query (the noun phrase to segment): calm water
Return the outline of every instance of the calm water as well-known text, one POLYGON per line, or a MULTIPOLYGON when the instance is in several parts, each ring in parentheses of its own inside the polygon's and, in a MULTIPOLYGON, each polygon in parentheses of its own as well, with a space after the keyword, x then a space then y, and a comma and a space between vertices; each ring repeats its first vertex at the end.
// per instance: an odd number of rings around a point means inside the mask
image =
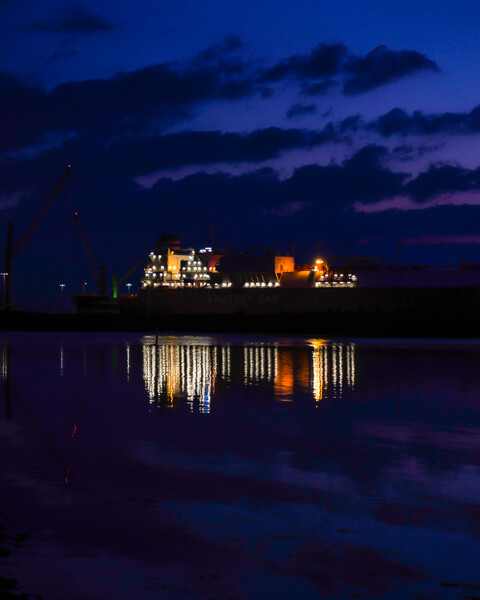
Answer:
POLYGON ((480 598, 480 342, 394 342, 224 337, 61 334, 14 334, 0 337, 0 365, 3 382, 0 433, 1 472, 0 531, 1 576, 18 579, 17 593, 40 593, 45 600, 154 598, 245 599, 338 598, 480 598))

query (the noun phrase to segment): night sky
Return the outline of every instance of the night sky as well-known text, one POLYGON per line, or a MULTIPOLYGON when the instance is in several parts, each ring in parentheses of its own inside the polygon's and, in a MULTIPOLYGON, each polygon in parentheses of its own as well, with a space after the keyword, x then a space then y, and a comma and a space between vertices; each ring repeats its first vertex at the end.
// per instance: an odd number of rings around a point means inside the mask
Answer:
MULTIPOLYGON (((397 239, 404 239, 404 262, 448 265, 480 260, 480 46, 478 39, 480 5, 477 0, 380 2, 374 0, 330 2, 318 0, 245 0, 162 3, 154 0, 83 2, 0 0, 0 244, 5 247, 7 221, 15 221, 15 241, 20 238, 69 163, 73 172, 36 235, 14 260, 13 296, 22 308, 56 308, 60 300, 59 283, 66 283, 65 295, 79 291, 82 278, 94 287, 71 215, 78 211, 96 263, 121 276, 152 249, 161 232, 175 232, 186 246, 212 245, 212 232, 218 245, 242 250, 248 245, 267 245, 289 253, 293 242, 297 261, 313 261, 320 241, 324 256, 363 255, 397 259, 397 239)), ((138 284, 140 272, 130 278, 138 284)))

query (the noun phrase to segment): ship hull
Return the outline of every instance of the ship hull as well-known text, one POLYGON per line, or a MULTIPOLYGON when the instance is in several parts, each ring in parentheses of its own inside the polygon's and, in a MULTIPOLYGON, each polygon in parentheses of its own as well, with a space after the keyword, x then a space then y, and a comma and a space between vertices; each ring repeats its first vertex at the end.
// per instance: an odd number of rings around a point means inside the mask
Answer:
POLYGON ((480 305, 480 286, 478 287, 430 287, 326 288, 292 289, 276 288, 271 290, 255 289, 170 289, 142 290, 134 300, 124 305, 122 311, 146 314, 180 315, 209 314, 239 314, 256 315, 287 314, 316 314, 338 312, 392 313, 410 311, 433 311, 437 313, 455 313, 470 314, 476 318, 480 305))

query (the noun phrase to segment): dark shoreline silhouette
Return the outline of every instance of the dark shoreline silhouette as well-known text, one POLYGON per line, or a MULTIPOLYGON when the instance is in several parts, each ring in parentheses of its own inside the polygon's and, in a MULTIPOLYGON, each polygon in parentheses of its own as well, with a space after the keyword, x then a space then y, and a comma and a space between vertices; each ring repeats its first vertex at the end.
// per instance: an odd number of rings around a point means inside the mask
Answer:
POLYGON ((300 314, 296 313, 264 314, 246 314, 241 312, 230 314, 199 314, 177 315, 159 314, 151 315, 94 313, 90 314, 7 311, 0 312, 0 331, 42 331, 145 332, 206 333, 250 333, 310 335, 344 337, 449 338, 480 338, 480 318, 477 313, 463 312, 459 306, 458 311, 445 311, 436 310, 383 312, 349 311, 327 311, 320 313, 300 314))

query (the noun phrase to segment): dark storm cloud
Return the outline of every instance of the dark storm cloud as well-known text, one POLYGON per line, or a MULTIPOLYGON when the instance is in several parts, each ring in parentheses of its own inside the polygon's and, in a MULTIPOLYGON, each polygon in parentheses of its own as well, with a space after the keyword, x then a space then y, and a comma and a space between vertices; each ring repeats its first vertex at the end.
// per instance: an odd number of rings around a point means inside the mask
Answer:
POLYGON ((342 137, 338 136, 333 126, 329 124, 321 131, 296 129, 267 128, 254 131, 248 134, 226 133, 215 131, 196 131, 154 136, 130 136, 106 143, 94 135, 75 136, 63 141, 61 145, 41 152, 32 158, 12 158, 0 160, 0 178, 4 185, 3 193, 13 194, 22 189, 23 181, 38 179, 39 173, 52 173, 61 165, 71 162, 82 175, 83 180, 100 181, 110 181, 116 178, 130 178, 162 169, 184 167, 190 165, 205 165, 219 163, 259 162, 277 157, 284 151, 299 149, 307 149, 327 143, 342 143, 342 137))
MULTIPOLYGON (((392 159, 395 162, 399 161, 404 162, 410 162, 415 160, 428 154, 436 152, 444 147, 444 143, 427 144, 423 143, 403 143, 390 149, 388 160, 392 159)), ((349 134, 355 133, 365 127, 365 123, 359 115, 346 118, 335 126, 339 139, 349 140, 349 134)))
POLYGON ((399 108, 393 109, 370 123, 369 128, 379 132, 382 136, 387 137, 393 135, 399 135, 404 136, 412 134, 417 135, 430 135, 442 133, 455 134, 475 134, 480 132, 480 106, 476 106, 470 112, 460 113, 447 112, 438 114, 425 114, 420 111, 414 111, 411 115, 399 108))
POLYGON ((298 116, 315 114, 316 110, 316 106, 312 104, 307 105, 299 104, 301 103, 296 103, 287 110, 286 117, 290 119, 298 116))
MULTIPOLYGON (((227 197, 231 206, 255 205, 264 210, 278 211, 283 214, 311 203, 321 206, 324 212, 331 214, 353 209, 358 204, 367 205, 394 198, 408 197, 420 204, 440 196, 480 190, 480 169, 469 170, 456 165, 436 164, 415 176, 392 169, 389 165, 392 158, 398 159, 419 152, 414 148, 407 145, 390 152, 383 146, 369 145, 360 149, 342 162, 324 165, 312 164, 296 168, 289 178, 283 179, 273 169, 262 169, 234 176, 226 172, 214 174, 198 173, 176 181, 162 179, 151 189, 160 190, 159 197, 165 198, 172 193, 177 202, 188 197, 194 202, 200 190, 214 202, 222 203, 227 197)), ((225 133, 214 131, 181 132, 162 136, 126 137, 107 143, 95 136, 76 136, 66 140, 60 146, 46 150, 31 158, 8 158, 0 161, 1 194, 7 198, 26 191, 25 182, 45 180, 46 174, 56 172, 55 166, 72 162, 84 181, 105 185, 116 179, 131 182, 134 177, 164 169, 198 165, 257 163, 277 157, 283 152, 345 141, 337 129, 330 124, 320 131, 273 128, 258 130, 249 134, 225 133)))
MULTIPOLYGON (((480 133, 480 105, 476 105, 470 112, 448 112, 433 114, 424 113, 420 111, 407 112, 397 107, 373 120, 365 122, 360 115, 354 115, 346 118, 337 125, 338 131, 344 133, 349 132, 354 133, 362 128, 368 131, 375 132, 386 138, 393 136, 405 137, 411 135, 423 137, 442 134, 451 135, 475 135, 480 133)), ((429 152, 439 148, 438 145, 417 146, 418 154, 429 152)), ((401 144, 398 151, 403 147, 401 144)))
MULTIPOLYGON (((0 106, 0 121, 9 125, 0 131, 0 153, 42 143, 47 134, 73 135, 94 133, 102 139, 113 139, 126 135, 153 134, 159 131, 160 126, 193 117, 200 105, 220 101, 234 101, 257 95, 268 99, 274 92, 274 88, 265 86, 265 81, 295 80, 304 92, 311 95, 322 93, 335 84, 330 76, 370 78, 370 85, 380 85, 388 80, 411 73, 413 68, 410 63, 427 68, 431 61, 418 62, 401 58, 418 54, 406 51, 395 52, 385 49, 375 51, 376 58, 354 59, 347 57, 345 46, 320 44, 307 56, 295 56, 282 61, 272 68, 259 70, 258 65, 236 55, 236 51, 241 48, 241 39, 231 35, 220 43, 209 47, 188 61, 180 63, 163 63, 125 73, 120 73, 110 78, 62 83, 48 92, 29 86, 9 75, 4 75, 2 90, 8 98, 13 95, 17 101, 8 101, 0 106), (400 64, 388 71, 388 64, 396 65, 395 56, 400 64)), ((313 105, 297 105, 303 108, 291 109, 288 116, 295 114, 313 112, 313 105)), ((68 56, 74 51, 70 50, 66 54, 59 52, 50 58, 55 61, 68 56)))
POLYGON ((408 144, 403 144, 396 147, 392 149, 392 156, 402 161, 407 161, 412 160, 415 156, 415 149, 412 145, 408 144))
POLYGON ((272 67, 264 71, 261 77, 263 81, 270 83, 281 81, 287 79, 303 80, 308 79, 324 78, 335 75, 339 72, 347 51, 346 47, 342 44, 326 44, 322 43, 317 46, 307 55, 295 55, 282 60, 272 67))
POLYGON ((392 149, 391 154, 393 158, 405 162, 412 161, 419 157, 422 157, 430 153, 435 152, 444 147, 444 144, 434 144, 430 145, 424 144, 419 145, 405 144, 401 144, 392 149))
POLYGON ((416 239, 425 235, 442 236, 464 236, 477 234, 480 206, 441 206, 414 211, 391 210, 367 213, 354 211, 351 207, 360 199, 364 204, 392 195, 407 195, 407 181, 404 175, 394 174, 361 155, 337 165, 311 165, 297 169, 288 179, 282 179, 271 169, 262 169, 242 175, 234 176, 224 173, 197 173, 176 181, 166 178, 160 180, 150 189, 136 192, 136 212, 143 207, 147 211, 158 210, 162 216, 167 216, 170 230, 182 232, 182 237, 192 243, 208 243, 208 233, 213 225, 219 233, 219 244, 228 239, 231 246, 239 248, 256 243, 285 246, 287 251, 292 238, 297 241, 297 252, 300 257, 316 251, 314 240, 322 239, 327 253, 332 254, 365 254, 365 244, 359 249, 358 244, 369 239, 367 254, 397 256, 397 239, 416 239), (365 175, 363 165, 368 167, 369 176, 365 175), (187 223, 184 214, 190 215, 187 223))
POLYGON ((458 166, 448 165, 433 165, 425 172, 421 173, 413 180, 407 184, 405 191, 414 199, 420 202, 434 198, 442 194, 470 191, 476 191, 480 189, 480 169, 470 170, 458 166))
POLYGON ((344 84, 344 92, 351 95, 363 93, 400 79, 422 71, 440 72, 438 65, 433 61, 417 51, 407 50, 393 51, 384 45, 374 48, 366 57, 359 58, 355 57, 349 59, 346 66, 348 77, 344 84))
POLYGON ((32 144, 39 143, 47 132, 65 133, 92 132, 101 137, 114 137, 127 133, 142 133, 149 132, 160 124, 191 115, 194 106, 202 102, 221 100, 234 100, 251 95, 254 91, 251 82, 236 62, 222 61, 221 65, 207 65, 192 63, 180 65, 165 63, 124 74, 119 74, 109 79, 72 82, 59 85, 48 93, 38 88, 34 88, 7 74, 2 75, 2 93, 8 99, 0 106, 0 123, 7 125, 0 131, 0 151, 14 150, 32 144))
POLYGON ((213 97, 223 97, 222 84, 214 70, 180 71, 165 63, 125 74, 120 74, 108 80, 94 80, 68 83, 58 86, 51 91, 48 98, 52 126, 61 131, 93 131, 102 136, 112 136, 128 132, 139 133, 148 130, 151 123, 187 116, 191 103, 213 97))
POLYGON ((223 58, 224 56, 242 48, 244 45, 241 39, 235 35, 229 35, 220 42, 216 44, 212 44, 196 56, 196 60, 207 62, 215 61, 223 58))
POLYGON ((443 236, 473 236, 477 231, 476 223, 480 217, 480 206, 439 206, 411 212, 394 209, 368 213, 356 212, 353 208, 358 201, 364 204, 374 203, 387 198, 412 196, 419 204, 456 187, 459 191, 480 189, 478 172, 457 172, 454 184, 450 184, 448 175, 441 165, 413 178, 407 173, 393 172, 382 164, 389 159, 386 149, 374 145, 362 149, 340 164, 310 165, 299 168, 287 179, 281 179, 273 169, 262 169, 241 175, 196 173, 177 181, 165 178, 161 179, 149 190, 144 190, 143 202, 148 206, 158 205, 172 220, 172 228, 185 229, 185 224, 175 207, 181 204, 185 213, 195 215, 192 236, 209 228, 211 223, 228 231, 236 231, 238 243, 245 243, 245 236, 250 240, 264 240, 266 244, 300 235, 302 240, 323 239, 332 254, 358 252, 357 244, 364 240, 375 240, 369 247, 383 247, 396 256, 396 240, 400 238, 416 239, 424 235, 443 236))
POLYGON ((43 32, 64 34, 81 33, 92 33, 107 32, 113 29, 112 25, 103 17, 93 13, 85 7, 79 5, 74 7, 57 10, 55 17, 51 22, 41 21, 34 22, 32 29, 38 32, 43 32))
POLYGON ((359 201, 364 202, 375 202, 383 198, 393 197, 401 192, 403 183, 407 176, 405 173, 395 172, 383 166, 382 161, 388 157, 388 152, 386 148, 374 145, 368 145, 355 153, 351 158, 344 161, 342 165, 342 173, 339 179, 339 187, 344 190, 345 200, 349 202, 359 201))
POLYGON ((416 146, 415 150, 418 156, 422 157, 427 154, 438 151, 438 150, 442 149, 445 145, 444 143, 438 143, 436 144, 421 144, 417 146, 416 146))
MULTIPOLYGON (((221 173, 210 175, 203 173, 191 175, 175 183, 162 179, 153 187, 157 190, 167 185, 169 192, 162 190, 161 195, 175 191, 175 199, 191 197, 192 202, 200 190, 210 198, 228 198, 232 205, 240 206, 246 204, 273 208, 294 202, 319 202, 327 212, 344 210, 357 201, 369 203, 401 194, 406 174, 393 172, 383 167, 381 162, 387 153, 383 147, 367 146, 339 165, 308 165, 296 169, 289 179, 281 179, 273 169, 266 168, 236 176, 221 173)), ((287 147, 299 147, 311 141, 299 130, 273 130, 262 130, 244 138, 236 136, 222 138, 212 134, 208 146, 213 153, 211 159, 215 156, 217 142, 230 147, 231 160, 261 158, 287 147)), ((200 156, 203 144, 194 142, 194 134, 191 139, 200 156)), ((165 150, 170 146, 175 157, 175 144, 169 144, 164 140, 165 150)), ((325 132, 326 139, 330 139, 328 126, 325 132)))
POLYGON ((252 66, 250 62, 233 53, 243 47, 243 43, 238 36, 230 35, 225 38, 219 43, 211 45, 194 57, 184 68, 191 71, 214 70, 217 74, 217 76, 223 78, 223 94, 226 99, 234 99, 251 93, 254 87, 251 72, 252 66))
POLYGON ((120 169, 124 175, 134 176, 165 168, 174 168, 192 165, 203 165, 219 163, 258 162, 279 156, 282 151, 310 148, 326 143, 340 141, 333 127, 327 125, 323 130, 318 132, 296 129, 267 128, 255 131, 249 134, 223 133, 216 131, 203 131, 183 132, 161 136, 137 137, 125 138, 109 144, 107 148, 94 140, 86 141, 73 139, 64 144, 72 156, 79 154, 79 159, 93 152, 103 154, 102 167, 105 173, 113 174, 120 169))
MULTIPOLYGON (((476 135, 480 133, 480 104, 468 112, 448 112, 433 114, 424 113, 420 110, 409 113, 402 109, 397 107, 371 121, 366 121, 359 115, 353 115, 345 118, 334 126, 340 134, 355 133, 361 129, 370 132, 374 132, 385 138, 396 136, 400 137, 415 136, 424 137, 438 135, 476 135)), ((420 156, 436 150, 442 147, 442 143, 426 144, 414 146, 407 144, 402 144, 394 150, 399 155, 409 147, 411 156, 415 155, 420 156)))
POLYGON ((7 73, 0 73, 0 88, 2 92, 2 99, 0 107, 0 152, 28 146, 37 143, 42 137, 48 128, 47 107, 47 99, 45 94, 41 89, 26 85, 7 73))
POLYGON ((171 197, 178 200, 198 197, 198 189, 210 199, 216 198, 220 200, 227 197, 234 206, 249 205, 271 208, 294 202, 309 203, 319 203, 326 213, 346 210, 356 201, 368 203, 397 195, 402 192, 406 174, 393 172, 383 167, 381 161, 387 151, 383 147, 367 146, 339 165, 308 165, 296 169, 290 178, 282 180, 274 170, 265 168, 238 176, 231 176, 225 173, 211 175, 203 173, 191 175, 177 182, 162 178, 152 189, 151 193, 164 198, 171 197))
POLYGON ((296 129, 284 129, 273 127, 254 131, 249 134, 245 134, 210 132, 185 132, 168 136, 163 136, 161 143, 163 147, 163 154, 166 160, 176 161, 176 166, 186 164, 219 162, 223 160, 227 162, 246 161, 257 161, 277 157, 281 151, 302 148, 311 148, 329 142, 338 141, 334 128, 328 125, 323 130, 319 132, 296 129))
POLYGON ((293 55, 282 60, 272 67, 265 70, 261 75, 260 80, 270 83, 274 83, 286 80, 294 80, 302 82, 303 92, 308 95, 322 95, 336 83, 331 79, 338 76, 343 82, 343 92, 348 95, 361 94, 377 88, 386 84, 423 71, 440 72, 439 67, 435 62, 419 52, 412 50, 391 50, 386 45, 379 46, 363 57, 348 54, 346 46, 342 44, 321 44, 317 46, 307 55, 293 55))
POLYGON ((317 96, 324 95, 332 88, 337 86, 336 82, 329 80, 324 80, 324 81, 307 84, 303 85, 302 91, 305 95, 310 96, 317 96))
MULTIPOLYGON (((320 206, 323 213, 330 214, 348 209, 356 202, 370 203, 401 193, 406 174, 392 172, 381 164, 387 150, 368 145, 340 164, 310 165, 297 168, 289 178, 283 179, 272 169, 262 168, 239 175, 232 175, 226 172, 213 174, 197 173, 175 181, 165 178, 161 179, 146 193, 152 203, 157 201, 187 204, 203 203, 205 198, 213 205, 226 207, 227 212, 249 206, 256 210, 277 210, 287 205, 312 203, 320 206)), ((77 177, 88 186, 108 186, 114 181, 123 181, 125 190, 132 194, 131 177, 138 174, 137 169, 153 170, 162 167, 214 161, 227 154, 232 162, 243 160, 260 160, 282 150, 311 143, 310 135, 300 130, 284 130, 266 129, 247 136, 232 134, 223 136, 215 132, 174 134, 141 142, 151 144, 150 148, 130 145, 127 140, 120 141, 107 150, 104 146, 87 139, 74 138, 64 143, 63 148, 45 151, 38 157, 28 159, 0 161, 0 177, 9 176, 4 193, 11 195, 24 189, 26 182, 46 185, 60 166, 71 160, 74 167, 72 181, 77 177), (143 156, 151 157, 145 163, 143 156)), ((120 197, 117 202, 132 202, 120 197)), ((325 134, 328 140, 329 132, 328 127, 325 134)))
POLYGON ((338 125, 339 132, 344 133, 354 133, 358 131, 363 125, 363 118, 359 115, 353 115, 343 119, 338 125))
MULTIPOLYGON (((410 173, 392 170, 388 165, 392 157, 397 157, 398 153, 389 153, 385 147, 370 145, 362 148, 342 162, 324 165, 312 164, 296 168, 290 178, 282 179, 275 170, 263 168, 235 176, 226 172, 214 174, 198 173, 176 181, 161 178, 153 187, 162 199, 171 195, 177 202, 189 197, 193 203, 200 190, 213 201, 222 203, 227 197, 231 206, 255 205, 266 210, 279 210, 281 215, 284 206, 317 204, 328 214, 352 209, 358 203, 366 205, 393 198, 408 197, 421 204, 441 195, 480 190, 480 169, 469 170, 455 165, 436 164, 412 178, 410 173)), ((55 172, 54 166, 72 162, 84 180, 105 184, 119 178, 126 181, 140 175, 167 168, 224 163, 260 162, 279 156, 281 152, 296 149, 309 148, 341 139, 330 124, 323 131, 313 132, 297 129, 269 128, 246 134, 211 132, 189 132, 141 138, 125 138, 106 145, 94 137, 75 137, 65 141, 60 148, 52 148, 30 159, 11 159, 0 161, 0 175, 3 183, 2 194, 9 197, 24 190, 25 181, 39 181, 45 179, 45 174, 55 172)), ((413 149, 405 147, 398 152, 408 155, 413 149)))

